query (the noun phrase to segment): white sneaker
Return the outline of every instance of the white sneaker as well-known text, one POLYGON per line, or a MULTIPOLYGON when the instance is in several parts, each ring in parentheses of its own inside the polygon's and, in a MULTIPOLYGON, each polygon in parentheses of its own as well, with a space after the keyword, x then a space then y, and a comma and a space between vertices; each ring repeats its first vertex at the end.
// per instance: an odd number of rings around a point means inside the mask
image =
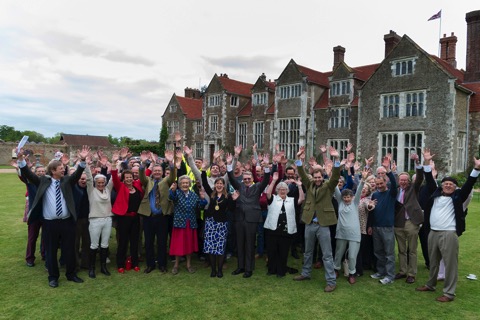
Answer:
POLYGON ((379 280, 380 283, 384 285, 393 283, 394 281, 391 279, 387 277, 382 278, 384 279, 379 280))
POLYGON ((375 273, 370 276, 370 277, 374 279, 380 279, 384 276, 383 275, 379 273, 375 273))

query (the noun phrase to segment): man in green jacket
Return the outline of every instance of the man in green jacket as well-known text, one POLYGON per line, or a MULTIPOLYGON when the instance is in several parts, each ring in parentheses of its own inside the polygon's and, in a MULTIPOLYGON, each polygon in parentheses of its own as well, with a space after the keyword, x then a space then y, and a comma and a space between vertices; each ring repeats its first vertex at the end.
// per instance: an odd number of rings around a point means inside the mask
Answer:
POLYGON ((337 220, 332 202, 334 190, 337 185, 340 175, 340 168, 339 153, 331 146, 329 154, 335 158, 335 162, 331 177, 328 181, 324 181, 323 174, 320 169, 315 169, 313 173, 313 182, 309 179, 304 169, 303 164, 305 157, 305 147, 301 147, 296 157, 300 158, 296 162, 301 179, 307 190, 306 195, 306 199, 303 204, 302 220, 305 224, 305 245, 304 262, 301 274, 293 279, 297 281, 307 280, 311 279, 313 249, 315 244, 315 237, 319 241, 322 251, 322 257, 327 285, 324 290, 326 292, 333 292, 336 288, 336 276, 334 266, 331 242, 330 230, 329 226, 337 224, 337 220))

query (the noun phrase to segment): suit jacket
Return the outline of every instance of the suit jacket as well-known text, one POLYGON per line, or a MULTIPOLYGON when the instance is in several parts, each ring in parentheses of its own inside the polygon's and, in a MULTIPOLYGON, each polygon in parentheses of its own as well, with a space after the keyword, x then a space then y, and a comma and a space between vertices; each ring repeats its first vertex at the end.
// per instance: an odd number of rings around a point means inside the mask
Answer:
MULTIPOLYGON (((171 185, 175 182, 177 175, 177 169, 175 164, 168 177, 163 179, 158 183, 156 192, 159 194, 160 200, 160 206, 162 210, 162 215, 171 215, 173 212, 173 203, 169 199, 169 189, 171 185)), ((150 216, 151 212, 149 197, 149 195, 152 190, 154 186, 155 181, 151 176, 147 177, 145 173, 145 167, 141 166, 139 170, 139 179, 141 183, 142 187, 145 193, 143 197, 139 208, 138 213, 145 216, 150 216)))
POLYGON ((326 226, 334 225, 337 223, 337 219, 332 201, 333 194, 339 180, 340 174, 340 167, 333 167, 331 178, 327 181, 324 181, 320 187, 316 188, 314 182, 309 179, 302 165, 298 166, 298 172, 301 178, 303 184, 306 188, 306 198, 303 204, 302 220, 306 225, 311 223, 315 213, 317 217, 319 225, 326 226))
MULTIPOLYGON (((52 182, 51 176, 47 175, 39 177, 30 170, 27 165, 20 169, 21 171, 22 177, 26 179, 37 187, 37 193, 28 214, 28 225, 38 220, 43 219, 43 197, 46 191, 52 182)), ((85 168, 80 164, 72 175, 62 177, 60 181, 60 187, 64 198, 65 198, 67 209, 71 217, 76 221, 77 219, 73 194, 73 188, 80 178, 85 168)))
POLYGON ((268 184, 270 177, 270 172, 264 174, 263 180, 259 183, 253 184, 249 187, 248 195, 247 197, 246 191, 246 187, 244 183, 239 183, 234 176, 232 171, 227 171, 230 183, 235 189, 239 191, 240 195, 236 202, 236 207, 234 216, 233 221, 242 221, 251 222, 255 223, 262 222, 262 217, 260 203, 260 196, 268 184))
MULTIPOLYGON (((466 228, 466 224, 465 219, 466 215, 466 211, 463 210, 463 204, 468 198, 478 177, 473 177, 470 175, 465 183, 462 187, 455 190, 451 196, 453 201, 455 218, 456 224, 456 232, 458 236, 462 235, 466 228)), ((433 191, 427 203, 425 213, 425 225, 430 231, 430 218, 432 207, 436 198, 442 195, 442 188, 441 186, 437 188, 435 182, 432 177, 432 179, 427 179, 427 188, 433 191)))
MULTIPOLYGON (((424 180, 423 169, 416 168, 416 178, 414 184, 410 184, 405 190, 404 199, 403 204, 397 201, 396 206, 395 218, 394 222, 394 226, 398 228, 404 228, 406 220, 405 217, 405 210, 406 210, 410 219, 413 224, 418 225, 422 224, 424 220, 424 216, 423 211, 420 205, 418 200, 419 196, 420 188, 424 180)), ((400 193, 400 187, 398 193, 400 193)))

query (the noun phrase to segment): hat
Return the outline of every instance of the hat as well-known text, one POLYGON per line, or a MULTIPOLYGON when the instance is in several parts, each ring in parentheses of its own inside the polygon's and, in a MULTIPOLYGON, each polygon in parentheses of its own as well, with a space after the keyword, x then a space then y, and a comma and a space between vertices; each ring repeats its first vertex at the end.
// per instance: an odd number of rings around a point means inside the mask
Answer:
POLYGON ((458 186, 458 183, 456 179, 452 177, 448 176, 446 177, 445 177, 441 180, 441 184, 442 183, 446 181, 449 181, 453 183, 458 186))

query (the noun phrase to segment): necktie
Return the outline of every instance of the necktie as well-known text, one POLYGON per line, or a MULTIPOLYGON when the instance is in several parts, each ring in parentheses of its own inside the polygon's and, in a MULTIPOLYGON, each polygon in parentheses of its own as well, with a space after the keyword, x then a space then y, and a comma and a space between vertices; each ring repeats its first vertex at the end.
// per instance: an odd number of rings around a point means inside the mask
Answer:
MULTIPOLYGON (((404 204, 405 190, 406 189, 401 189, 401 197, 400 201, 403 205, 404 204)), ((405 219, 408 220, 409 218, 409 217, 407 213, 406 208, 404 212, 405 216, 405 219)))
POLYGON ((61 216, 62 212, 61 193, 60 188, 60 182, 61 181, 57 180, 55 182, 55 190, 56 208, 56 214, 58 217, 61 216))

